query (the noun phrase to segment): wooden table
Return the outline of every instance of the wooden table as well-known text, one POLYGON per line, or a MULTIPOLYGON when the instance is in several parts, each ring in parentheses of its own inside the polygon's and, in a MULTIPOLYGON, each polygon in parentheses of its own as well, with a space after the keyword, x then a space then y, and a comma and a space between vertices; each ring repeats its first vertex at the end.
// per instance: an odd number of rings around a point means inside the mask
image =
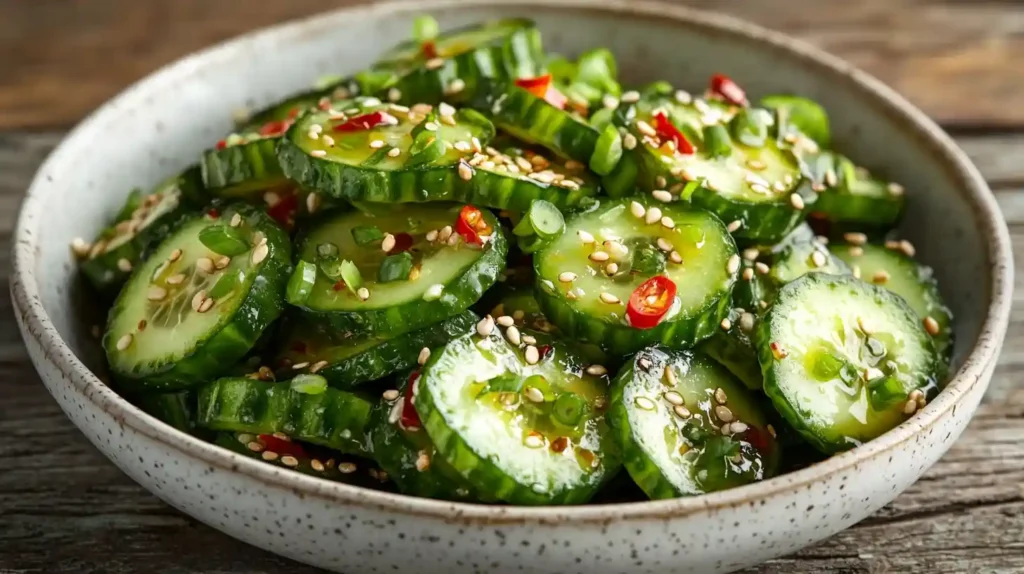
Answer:
MULTIPOLYGON (((0 297, 0 493, 0 572, 276 572, 303 573, 315 571, 237 542, 173 510, 124 476, 78 433, 47 394, 29 362, 16 329, 9 300, 0 297)), ((693 0, 687 3, 724 10, 806 39, 860 65, 900 90, 953 133, 990 181, 1010 225, 1020 270, 1024 241, 1024 3, 977 0, 757 0, 693 0)), ((0 0, 0 256, 0 282, 8 282, 9 244, 15 211, 36 167, 72 124, 128 83, 190 51, 249 29, 346 3, 315 0, 177 0, 165 3, 152 0, 0 0)), ((752 570, 760 573, 861 572, 1024 572, 1024 391, 1019 384, 1024 372, 1024 307, 1017 305, 990 394, 967 431, 947 455, 913 487, 873 517, 819 545, 752 570)), ((1015 299, 1024 299, 1020 278, 1015 299)))

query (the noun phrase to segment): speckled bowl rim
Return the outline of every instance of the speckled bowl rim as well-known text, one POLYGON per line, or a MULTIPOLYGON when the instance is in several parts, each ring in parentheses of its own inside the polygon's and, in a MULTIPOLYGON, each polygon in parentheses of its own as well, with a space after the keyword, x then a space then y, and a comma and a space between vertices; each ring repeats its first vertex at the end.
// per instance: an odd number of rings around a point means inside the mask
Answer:
POLYGON ((346 8, 246 34, 184 58, 139 81, 90 115, 68 135, 40 168, 23 203, 14 236, 12 298, 28 334, 38 341, 47 359, 92 402, 127 427, 199 461, 252 477, 302 496, 318 497, 329 502, 471 525, 523 523, 601 525, 611 522, 672 518, 748 504, 798 489, 895 449, 932 426, 982 380, 986 369, 996 360, 1007 326, 1012 294, 1013 271, 1009 234, 995 200, 979 172, 946 133, 909 102, 879 81, 835 57, 789 37, 728 16, 644 0, 400 0, 346 8), (257 39, 281 41, 322 30, 339 18, 378 18, 399 13, 413 13, 456 6, 510 6, 596 11, 702 29, 760 49, 774 50, 836 80, 837 88, 859 92, 875 110, 917 138, 946 167, 948 177, 965 196, 986 247, 990 303, 981 331, 956 375, 934 401, 908 421, 875 440, 813 466, 758 483, 703 496, 643 502, 565 507, 514 507, 445 502, 374 491, 283 470, 227 451, 181 432, 142 412, 108 388, 74 355, 55 328, 41 304, 35 271, 39 226, 45 221, 43 189, 45 174, 59 170, 75 149, 87 144, 93 126, 119 113, 118 104, 164 90, 187 79, 207 62, 234 58, 239 48, 257 39))

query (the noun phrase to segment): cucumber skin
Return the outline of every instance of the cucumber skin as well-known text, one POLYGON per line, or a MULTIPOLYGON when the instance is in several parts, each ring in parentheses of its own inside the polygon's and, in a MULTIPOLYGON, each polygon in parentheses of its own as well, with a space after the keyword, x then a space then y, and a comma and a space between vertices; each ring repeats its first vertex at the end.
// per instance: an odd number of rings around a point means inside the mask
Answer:
POLYGON ((132 403, 148 414, 184 433, 191 434, 201 434, 196 427, 197 394, 193 391, 180 391, 171 393, 148 394, 132 397, 132 403))
POLYGON ((500 224, 489 211, 483 210, 484 215, 494 232, 481 257, 464 270, 463 274, 450 284, 445 285, 442 295, 439 299, 432 301, 418 299, 386 308, 361 311, 322 311, 300 306, 307 317, 342 332, 359 332, 375 334, 396 334, 405 333, 429 326, 454 316, 466 310, 497 282, 498 276, 505 267, 508 245, 500 224))
MULTIPOLYGON (((325 378, 332 387, 343 389, 349 389, 416 366, 419 353, 423 347, 433 348, 445 345, 448 341, 473 329, 480 317, 469 310, 459 314, 419 330, 403 334, 387 340, 361 353, 327 365, 315 373, 325 378)), ((287 368, 288 373, 295 374, 301 372, 287 368)))
POLYGON ((325 446, 347 454, 366 456, 371 452, 368 436, 368 431, 372 402, 359 395, 329 388, 323 394, 311 395, 292 390, 288 382, 270 383, 247 378, 223 378, 204 385, 198 392, 198 425, 207 429, 261 434, 284 433, 292 439, 325 446))
POLYGON ((243 198, 257 192, 286 183, 287 179, 278 161, 276 148, 281 137, 265 137, 253 141, 219 149, 209 149, 204 152, 200 163, 204 185, 214 195, 226 198, 243 198))
POLYGON ((709 338, 701 343, 698 349, 726 368, 742 382, 749 389, 753 391, 763 391, 763 378, 755 347, 749 336, 740 332, 738 326, 735 321, 728 332, 716 332, 709 338))
MULTIPOLYGON (((764 391, 777 411, 804 440, 820 452, 827 454, 837 454, 853 447, 849 444, 838 444, 822 439, 803 420, 796 405, 791 404, 780 388, 774 367, 776 361, 770 348, 771 338, 771 323, 775 315, 780 312, 777 305, 773 305, 759 322, 755 337, 759 361, 764 379, 764 391)), ((810 273, 788 284, 792 285, 798 282, 825 282, 837 279, 864 283, 851 277, 830 275, 819 273, 810 273)), ((865 283, 869 287, 883 293, 896 305, 900 307, 911 316, 917 316, 900 297, 879 287, 865 283)), ((933 348, 934 357, 932 372, 935 373, 939 362, 933 348)), ((782 290, 775 303, 786 297, 787 290, 782 290)), ((932 341, 925 339, 930 345, 932 341)), ((927 399, 933 398, 931 393, 927 399)))
MULTIPOLYGON (((168 391, 192 388, 205 382, 230 368, 245 356, 256 343, 262 334, 285 309, 283 295, 290 271, 291 243, 287 234, 262 210, 243 204, 234 204, 222 212, 229 217, 234 211, 248 218, 256 214, 260 221, 256 227, 267 237, 269 252, 259 272, 260 279, 256 279, 230 321, 204 341, 199 341, 190 355, 172 363, 166 364, 154 372, 142 373, 113 372, 118 387, 141 392, 168 391)), ((109 337, 109 328, 103 342, 112 372, 114 363, 109 358, 116 348, 116 342, 109 337)), ((109 313, 108 324, 121 307, 121 300, 126 294, 127 289, 123 289, 109 313)))
MULTIPOLYGON (((451 58, 446 58, 440 67, 431 70, 422 65, 400 76, 394 86, 401 91, 400 102, 409 104, 424 103, 436 105, 442 101, 461 103, 468 101, 491 81, 505 81, 538 76, 542 73, 545 57, 540 33, 531 19, 506 19, 522 26, 495 44, 480 46, 451 58), (466 84, 462 90, 454 94, 445 93, 448 86, 456 77, 466 84)), ((403 62, 384 60, 375 65, 376 70, 400 72, 403 62)), ((392 51, 400 51, 418 43, 414 40, 396 46, 392 51)), ((463 29, 448 31, 443 35, 451 35, 474 27, 470 26, 463 29)))

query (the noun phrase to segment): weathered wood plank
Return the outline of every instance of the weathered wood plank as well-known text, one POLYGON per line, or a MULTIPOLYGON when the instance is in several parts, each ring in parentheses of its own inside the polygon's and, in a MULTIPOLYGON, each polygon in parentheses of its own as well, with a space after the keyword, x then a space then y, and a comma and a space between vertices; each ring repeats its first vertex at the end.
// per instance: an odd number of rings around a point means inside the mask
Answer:
MULTIPOLYGON (((56 0, 0 0, 0 54, 17 55, 6 59, 0 79, 0 128, 67 126, 135 80, 189 52, 255 28, 362 1, 358 0, 273 0, 254 4, 246 0, 223 0, 213 3, 202 0, 94 0, 87 3, 56 0)), ((681 3, 730 13, 802 38, 847 59, 885 80, 941 121, 972 125, 1024 126, 1024 75, 1020 74, 1019 55, 1024 52, 1024 4, 1014 2, 926 0, 863 0, 856 2, 822 2, 818 0, 755 2, 740 0, 674 0, 681 3)))

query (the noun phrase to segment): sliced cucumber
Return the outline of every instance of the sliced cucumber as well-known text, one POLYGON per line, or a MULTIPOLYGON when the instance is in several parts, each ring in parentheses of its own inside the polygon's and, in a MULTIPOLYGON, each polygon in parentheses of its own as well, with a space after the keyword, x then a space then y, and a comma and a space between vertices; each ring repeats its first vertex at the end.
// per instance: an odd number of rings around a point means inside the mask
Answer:
POLYGON ((327 387, 303 391, 294 382, 273 383, 244 377, 219 379, 203 386, 198 391, 198 424, 207 429, 262 434, 282 433, 292 439, 320 445, 349 454, 365 455, 371 452, 368 436, 368 427, 372 403, 363 396, 327 387))
POLYGON ((340 331, 367 333, 377 336, 392 335, 416 330, 461 313, 476 301, 496 280, 505 263, 506 242, 493 215, 486 211, 476 211, 487 230, 479 235, 489 238, 480 245, 470 244, 456 231, 463 207, 439 204, 412 206, 387 205, 328 217, 306 234, 299 251, 300 264, 296 273, 315 265, 314 278, 306 290, 289 292, 289 301, 340 331), (406 280, 383 282, 378 280, 379 269, 389 254, 382 250, 385 232, 390 235, 395 245, 401 237, 407 254, 412 254, 413 265, 406 280), (359 246, 360 231, 376 228, 383 239, 370 239, 359 246))
POLYGON ((297 373, 314 373, 323 377, 335 388, 349 388, 385 377, 414 367, 423 348, 434 348, 442 346, 455 337, 471 331, 479 319, 473 312, 467 311, 422 329, 392 337, 375 337, 360 333, 339 333, 332 329, 302 321, 290 325, 280 347, 277 364, 281 365, 280 374, 285 377, 297 373))
POLYGON ((246 119, 239 127, 240 132, 255 131, 272 122, 287 121, 293 121, 302 114, 315 108, 329 105, 330 100, 348 100, 368 93, 367 88, 372 91, 373 87, 355 77, 349 77, 327 82, 325 85, 315 87, 292 95, 255 113, 246 119))
POLYGON ((412 401, 426 431, 445 460, 481 492, 512 504, 570 504, 586 502, 620 465, 604 421, 603 406, 606 400, 607 380, 603 367, 588 366, 582 358, 543 333, 495 327, 486 318, 479 329, 484 335, 467 335, 456 339, 431 356, 413 390, 412 401))
MULTIPOLYGON (((947 363, 952 352, 953 335, 952 328, 952 313, 943 300, 931 268, 916 262, 911 257, 913 246, 905 241, 894 241, 886 246, 868 245, 839 245, 833 248, 836 256, 850 265, 855 276, 881 286, 903 298, 923 322, 925 329, 933 338, 933 343, 940 356, 947 363)), ((862 239, 856 234, 848 234, 855 239, 862 239)))
POLYGON ((875 438, 899 424, 923 405, 937 389, 936 380, 938 361, 929 335, 925 332, 920 320, 900 297, 880 287, 868 284, 849 276, 810 273, 782 287, 775 302, 758 328, 756 337, 765 390, 778 411, 810 443, 825 453, 839 452, 875 438))
POLYGON ((720 325, 727 328, 715 332, 697 348, 725 367, 742 382, 749 390, 761 390, 763 386, 763 378, 757 356, 757 350, 753 340, 754 331, 761 318, 755 309, 738 307, 730 310, 726 318, 728 322, 720 325))
POLYGON ((821 105, 811 99, 789 94, 775 94, 766 96, 761 101, 761 106, 769 109, 782 111, 787 117, 787 121, 798 130, 812 139, 822 147, 829 147, 831 141, 829 119, 827 113, 821 105))
MULTIPOLYGON (((263 132, 251 130, 241 134, 232 134, 217 144, 215 148, 207 150, 203 153, 200 164, 204 183, 207 189, 216 196, 227 198, 246 198, 265 190, 283 185, 287 180, 281 169, 276 156, 276 147, 283 129, 263 132)), ((276 122, 282 126, 290 122, 276 122)))
POLYGON ((849 159, 833 152, 823 152, 819 154, 812 154, 804 158, 805 170, 813 180, 814 189, 819 191, 817 201, 813 204, 812 217, 839 224, 853 224, 861 228, 890 229, 900 221, 905 205, 904 187, 896 183, 888 182, 873 176, 864 168, 855 166, 849 159))
POLYGON ((132 398, 132 402, 145 412, 165 423, 185 433, 192 434, 196 433, 196 422, 197 394, 192 391, 180 391, 171 393, 144 394, 132 398))
POLYGON ((89 281, 102 294, 113 297, 128 278, 132 270, 141 263, 155 245, 161 241, 189 215, 196 212, 198 203, 193 200, 202 196, 202 185, 198 177, 198 170, 193 167, 161 183, 149 195, 133 192, 112 226, 104 230, 92 244, 81 248, 81 270, 89 281))
POLYGON ((400 379, 403 384, 395 390, 386 391, 384 399, 375 405, 372 415, 371 432, 374 457, 403 493, 422 497, 465 501, 482 500, 477 490, 442 457, 423 428, 419 425, 407 426, 402 422, 409 418, 418 419, 405 411, 413 406, 405 404, 408 394, 408 379, 416 380, 420 376, 417 371, 400 379))
POLYGON ((489 313, 495 318, 510 317, 516 327, 544 332, 562 340, 569 344, 587 360, 593 363, 600 364, 610 368, 617 366, 617 361, 606 353, 596 344, 577 341, 567 342, 560 330, 545 317, 535 297, 534 290, 531 286, 508 289, 489 313))
POLYGON ((598 344, 612 354, 626 354, 657 342, 684 347, 692 346, 711 335, 729 310, 729 294, 735 281, 740 263, 734 243, 723 224, 708 212, 681 203, 663 204, 642 197, 635 200, 608 200, 597 208, 568 220, 565 234, 534 257, 534 265, 537 275, 537 297, 544 314, 570 338, 598 344), (627 319, 629 298, 643 283, 657 276, 665 277, 677 286, 676 294, 668 310, 653 328, 636 328, 627 319))
POLYGON ((393 72, 399 77, 387 94, 394 101, 437 104, 444 100, 455 102, 466 101, 479 91, 484 82, 498 80, 511 80, 539 75, 544 58, 540 34, 531 20, 513 18, 491 21, 452 30, 431 38, 419 38, 399 44, 384 54, 374 69, 393 72))
POLYGON ((136 268, 110 311, 103 343, 112 373, 125 388, 152 391, 167 391, 187 388, 210 380, 245 356, 263 332, 281 314, 291 248, 289 238, 266 214, 251 206, 237 203, 221 210, 214 210, 188 221, 157 247, 147 261, 136 268), (203 241, 214 228, 238 241, 245 250, 228 255, 216 252, 203 241))
POLYGON ((437 111, 420 106, 413 108, 384 104, 373 98, 361 98, 355 101, 338 103, 343 109, 311 113, 301 117, 289 131, 277 151, 286 175, 304 186, 338 198, 386 203, 457 200, 468 193, 465 174, 472 171, 468 163, 474 152, 493 137, 494 128, 486 118, 471 110, 456 111, 450 107, 439 107, 437 111))
POLYGON ((371 488, 380 489, 382 485, 381 475, 376 466, 364 460, 338 453, 329 452, 313 453, 309 446, 293 442, 285 436, 263 435, 241 432, 219 432, 214 440, 214 444, 238 454, 261 460, 271 465, 296 471, 309 476, 371 488), (274 449, 279 446, 285 446, 281 453, 274 449))
POLYGON ((781 242, 768 250, 769 277, 779 286, 790 282, 810 272, 818 272, 845 275, 851 274, 850 268, 840 259, 832 255, 824 240, 816 236, 808 225, 801 224, 781 242))
POLYGON ((655 346, 640 351, 617 375, 612 386, 607 418, 622 452, 624 465, 635 482, 653 499, 697 495, 739 486, 771 477, 778 467, 779 450, 756 400, 723 368, 701 354, 655 346))

